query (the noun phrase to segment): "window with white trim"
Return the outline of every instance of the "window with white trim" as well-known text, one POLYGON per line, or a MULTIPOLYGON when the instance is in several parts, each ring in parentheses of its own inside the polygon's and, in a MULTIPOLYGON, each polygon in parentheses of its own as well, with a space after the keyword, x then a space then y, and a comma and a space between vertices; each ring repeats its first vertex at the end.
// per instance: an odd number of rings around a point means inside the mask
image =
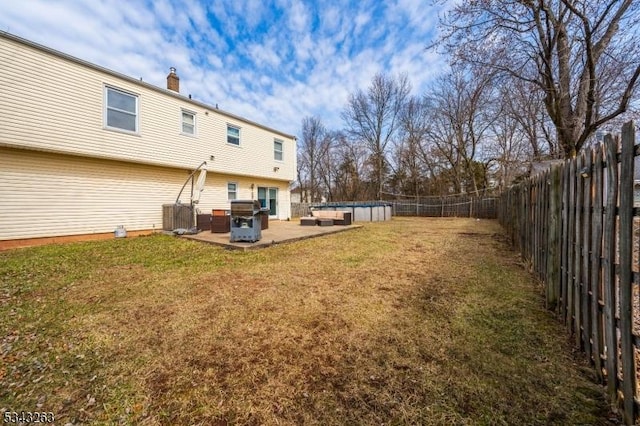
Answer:
POLYGON ((188 135, 195 136, 196 132, 196 114, 192 112, 186 110, 182 110, 181 117, 181 128, 182 133, 188 135))
POLYGON ((121 90, 110 87, 105 87, 105 126, 109 128, 138 133, 138 96, 121 90))
POLYGON ((237 183, 231 182, 230 181, 227 185, 228 196, 228 200, 233 200, 237 199, 237 187, 238 187, 237 183))
POLYGON ((227 143, 238 146, 240 145, 240 128, 231 125, 227 125, 227 143))
POLYGON ((278 161, 283 161, 283 141, 281 140, 275 139, 274 142, 274 159, 278 161))

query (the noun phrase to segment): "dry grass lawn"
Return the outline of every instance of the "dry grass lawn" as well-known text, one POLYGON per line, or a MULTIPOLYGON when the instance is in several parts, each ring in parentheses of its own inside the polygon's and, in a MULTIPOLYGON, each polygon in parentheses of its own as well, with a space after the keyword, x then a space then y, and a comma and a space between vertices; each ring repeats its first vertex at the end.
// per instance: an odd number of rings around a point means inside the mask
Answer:
POLYGON ((519 265, 517 255, 509 250, 496 222, 461 219, 396 218, 392 222, 368 224, 362 229, 245 253, 158 235, 128 239, 41 247, 0 253, 0 410, 53 411, 57 424, 225 425, 230 424, 281 425, 318 424, 608 424, 608 408, 602 387, 594 382, 588 366, 572 353, 570 343, 559 323, 544 310, 540 287, 519 265))

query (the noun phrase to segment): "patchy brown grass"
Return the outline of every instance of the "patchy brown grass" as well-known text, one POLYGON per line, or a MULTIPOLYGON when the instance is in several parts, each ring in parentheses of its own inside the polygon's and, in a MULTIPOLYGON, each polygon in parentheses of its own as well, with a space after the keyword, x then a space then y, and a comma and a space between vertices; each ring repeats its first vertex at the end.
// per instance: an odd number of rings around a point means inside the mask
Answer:
POLYGON ((109 424, 214 424, 607 424, 607 408, 601 387, 593 382, 588 368, 574 358, 561 326, 544 310, 539 288, 518 264, 517 256, 507 248, 495 222, 454 219, 397 218, 390 222, 371 224, 358 230, 245 253, 225 251, 216 247, 160 236, 23 249, 0 254, 0 409, 52 411, 59 422, 109 424))

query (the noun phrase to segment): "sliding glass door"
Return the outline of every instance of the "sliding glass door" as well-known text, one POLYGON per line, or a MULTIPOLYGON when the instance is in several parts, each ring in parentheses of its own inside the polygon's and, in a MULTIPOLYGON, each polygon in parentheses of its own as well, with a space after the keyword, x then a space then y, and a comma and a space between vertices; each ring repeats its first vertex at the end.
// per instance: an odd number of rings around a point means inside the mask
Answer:
POLYGON ((262 207, 265 207, 269 209, 269 217, 277 217, 277 202, 278 188, 258 187, 258 199, 262 207))

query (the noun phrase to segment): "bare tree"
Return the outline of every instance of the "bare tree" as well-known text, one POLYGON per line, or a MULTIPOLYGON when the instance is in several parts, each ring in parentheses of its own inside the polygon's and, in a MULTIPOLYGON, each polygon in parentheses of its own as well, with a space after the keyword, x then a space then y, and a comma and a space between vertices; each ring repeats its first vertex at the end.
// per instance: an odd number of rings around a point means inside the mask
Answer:
POLYGON ((299 142, 298 153, 298 178, 303 199, 304 202, 317 202, 321 200, 322 192, 321 166, 330 149, 331 141, 326 129, 320 118, 316 117, 305 117, 302 122, 301 138, 299 142))
POLYGON ((392 179, 394 190, 403 193, 408 193, 416 197, 422 195, 424 183, 428 167, 424 162, 425 157, 421 155, 421 148, 426 142, 429 130, 429 112, 427 102, 421 98, 413 96, 408 99, 400 119, 399 140, 394 153, 393 169, 393 175, 392 179))
POLYGON ((325 135, 323 145, 325 149, 325 153, 320 159, 318 171, 324 192, 323 194, 327 201, 336 201, 336 180, 339 172, 340 156, 340 151, 338 148, 338 144, 344 140, 344 136, 338 131, 328 131, 325 135))
POLYGON ((360 201, 370 199, 369 195, 370 189, 367 181, 364 176, 368 171, 367 158, 367 150, 363 143, 356 140, 350 140, 343 134, 337 133, 332 150, 332 157, 335 168, 335 174, 333 190, 331 191, 332 200, 340 201, 347 200, 360 201))
POLYGON ((442 21, 444 32, 438 44, 453 55, 454 60, 497 72, 534 84, 543 97, 546 110, 555 127, 556 137, 565 157, 574 157, 589 137, 601 126, 626 111, 633 97, 640 75, 640 57, 637 53, 640 34, 636 24, 640 17, 640 2, 632 0, 523 0, 505 1, 480 0, 458 3, 442 21))
POLYGON ((557 158, 560 154, 555 133, 553 129, 553 124, 546 112, 543 94, 532 84, 523 80, 511 79, 502 79, 500 86, 500 102, 501 114, 508 116, 503 120, 514 120, 517 124, 517 129, 520 133, 520 137, 526 139, 531 149, 530 160, 538 161, 547 158, 557 158))
POLYGON ((359 90, 349 96, 347 105, 342 114, 348 134, 353 138, 365 143, 370 153, 370 159, 374 164, 375 184, 377 188, 377 199, 381 198, 385 176, 385 162, 389 145, 397 130, 400 123, 399 118, 410 89, 407 75, 403 74, 395 78, 382 74, 378 74, 373 77, 371 86, 365 91, 359 90))
POLYGON ((485 142, 487 132, 494 118, 491 107, 492 81, 490 75, 481 76, 468 73, 462 69, 455 69, 450 73, 446 74, 437 79, 427 97, 430 106, 430 121, 428 142, 435 148, 430 150, 431 154, 445 160, 448 164, 440 169, 447 170, 454 193, 479 191, 478 164, 481 144, 485 142))
POLYGON ((526 174, 528 170, 528 160, 539 159, 539 150, 536 158, 535 150, 536 146, 528 142, 531 135, 524 131, 518 116, 508 113, 508 111, 501 111, 497 116, 495 121, 491 124, 491 131, 493 138, 493 142, 488 148, 489 157, 486 162, 488 168, 493 165, 496 168, 494 176, 498 189, 502 190, 513 182, 516 177, 526 174))

